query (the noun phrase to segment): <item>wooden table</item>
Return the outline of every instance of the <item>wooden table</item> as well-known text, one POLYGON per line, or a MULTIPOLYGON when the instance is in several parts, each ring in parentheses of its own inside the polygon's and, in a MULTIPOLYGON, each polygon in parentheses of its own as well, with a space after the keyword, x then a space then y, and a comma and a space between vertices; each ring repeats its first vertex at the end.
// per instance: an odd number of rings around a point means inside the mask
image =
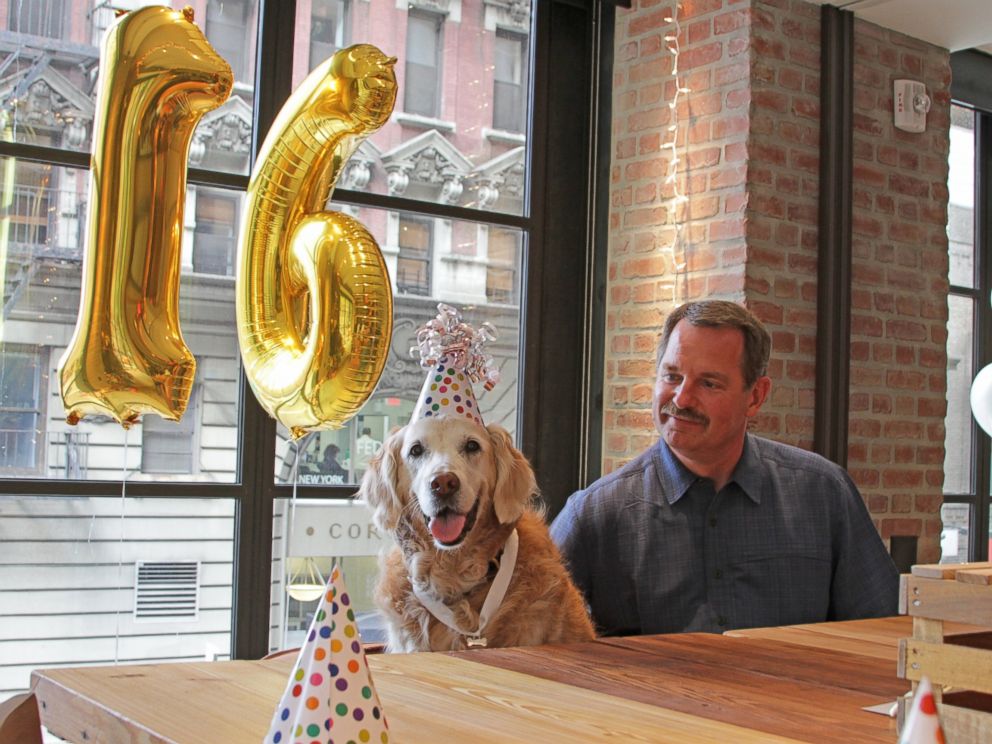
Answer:
MULTIPOLYGON (((603 639, 588 643, 526 648, 478 650, 453 654, 369 655, 368 660, 390 726, 391 740, 405 744, 448 742, 572 742, 576 741, 709 742, 895 742, 894 720, 861 708, 893 700, 908 689, 908 682, 896 677, 896 640, 912 633, 909 617, 880 620, 774 629, 789 639, 765 637, 770 629, 739 631, 734 635, 691 634, 603 639)), ((53 733, 75 742, 261 742, 295 659, 292 655, 269 660, 36 670, 31 679, 43 721, 53 733)))

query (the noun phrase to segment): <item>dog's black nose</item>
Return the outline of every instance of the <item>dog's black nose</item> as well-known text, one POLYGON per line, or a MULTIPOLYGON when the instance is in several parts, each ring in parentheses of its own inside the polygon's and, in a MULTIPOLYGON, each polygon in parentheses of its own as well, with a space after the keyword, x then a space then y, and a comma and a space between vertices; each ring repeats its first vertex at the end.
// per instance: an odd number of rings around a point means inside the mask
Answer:
POLYGON ((434 496, 441 497, 449 496, 457 492, 460 486, 460 482, 458 478, 455 474, 449 472, 447 473, 441 473, 431 480, 430 485, 431 491, 434 496))

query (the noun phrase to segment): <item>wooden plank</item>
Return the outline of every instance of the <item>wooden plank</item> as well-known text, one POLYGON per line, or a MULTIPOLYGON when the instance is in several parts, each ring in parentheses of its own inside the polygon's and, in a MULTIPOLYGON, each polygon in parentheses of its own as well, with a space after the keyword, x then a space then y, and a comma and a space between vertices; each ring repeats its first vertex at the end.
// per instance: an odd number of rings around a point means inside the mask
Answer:
POLYGON ((950 705, 945 702, 940 705, 940 713, 946 741, 958 743, 971 742, 979 743, 992 741, 992 713, 954 705, 950 705))
POLYGON ((954 579, 957 572, 961 570, 978 569, 985 569, 992 568, 992 562, 967 562, 969 563, 951 564, 925 564, 913 565, 911 568, 911 575, 918 577, 940 579, 954 579))
POLYGON ((620 639, 599 639, 600 650, 591 656, 585 644, 562 645, 549 654, 538 649, 497 649, 457 654, 488 664, 620 697, 654 704, 693 715, 705 716, 767 733, 822 742, 891 742, 895 732, 893 720, 860 710, 865 706, 894 700, 908 689, 908 685, 894 676, 894 650, 887 661, 751 639, 737 639, 704 633, 620 639))
MULTIPOLYGON (((499 744, 506 742, 622 740, 662 742, 726 742, 786 744, 797 740, 752 731, 737 726, 597 693, 441 654, 374 655, 368 659, 390 728, 392 740, 413 744, 460 741, 499 744)), ((74 742, 138 741, 143 742, 260 741, 292 669, 293 659, 284 657, 268 661, 164 665, 142 667, 52 670, 35 676, 35 691, 43 706, 43 720, 53 733, 74 742)))
POLYGON ((911 576, 907 582, 907 599, 908 611, 911 616, 940 620, 945 620, 982 625, 987 628, 992 619, 992 592, 987 587, 960 582, 911 576))
MULTIPOLYGON (((758 638, 840 651, 885 659, 895 659, 899 640, 913 634, 913 626, 916 619, 904 615, 860 620, 805 624, 789 626, 727 630, 724 636, 758 638)), ((967 633, 980 630, 980 626, 950 622, 945 624, 947 634, 967 633)))
POLYGON ((992 584, 992 568, 986 568, 984 569, 979 569, 959 570, 955 575, 956 581, 967 583, 987 586, 992 584))
POLYGON ((992 693, 992 651, 961 646, 945 643, 931 643, 908 638, 900 652, 903 657, 900 669, 904 670, 905 677, 917 682, 926 675, 934 685, 949 686, 968 689, 986 693, 992 693))

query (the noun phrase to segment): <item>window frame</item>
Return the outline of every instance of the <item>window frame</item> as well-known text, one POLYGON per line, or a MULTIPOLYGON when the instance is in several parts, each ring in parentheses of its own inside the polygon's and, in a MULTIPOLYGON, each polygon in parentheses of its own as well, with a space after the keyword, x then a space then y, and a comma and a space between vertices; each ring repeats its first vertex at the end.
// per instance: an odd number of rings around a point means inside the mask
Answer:
MULTIPOLYGON (((530 53, 533 84, 530 89, 528 138, 531 175, 524 195, 524 215, 501 214, 484 210, 341 189, 335 190, 334 202, 401 211, 430 217, 515 227, 525 231, 521 285, 522 328, 518 414, 519 445, 534 466, 552 517, 570 493, 598 476, 602 413, 601 399, 608 190, 611 57, 614 5, 580 0, 534 1, 530 53), (548 436, 548 421, 555 421, 554 436, 548 436), (567 66, 557 63, 562 58, 576 60, 567 66)), ((258 404, 242 372, 239 385, 238 478, 232 483, 128 481, 127 495, 135 498, 230 499, 235 503, 234 582, 231 658, 258 658, 268 652, 273 525, 276 498, 289 499, 295 487, 275 481, 276 423, 258 404)), ((259 0, 253 109, 252 160, 292 86, 293 43, 297 9, 295 0, 259 0)), ((0 157, 83 170, 90 168, 90 153, 26 143, 0 141, 0 157)), ((0 478, 0 495, 63 497, 67 490, 67 480, 0 478)), ((247 175, 190 167, 187 184, 247 191, 247 175)), ((120 497, 121 480, 74 480, 70 489, 75 497, 120 497)), ((348 499, 354 495, 354 486, 298 487, 304 498, 348 499)))
MULTIPOLYGON (((972 380, 981 369, 992 363, 992 306, 987 298, 992 297, 992 167, 992 91, 988 90, 987 81, 992 73, 992 58, 970 50, 951 54, 952 80, 951 89, 952 103, 972 110, 974 114, 975 158, 974 197, 974 275, 972 288, 949 284, 948 295, 970 298, 975 310, 974 317, 972 357, 973 361, 972 380)), ((983 561, 989 559, 990 515, 992 508, 992 437, 981 429, 972 416, 971 425, 971 486, 968 493, 944 494, 944 504, 967 504, 970 512, 969 525, 968 560, 983 561)))

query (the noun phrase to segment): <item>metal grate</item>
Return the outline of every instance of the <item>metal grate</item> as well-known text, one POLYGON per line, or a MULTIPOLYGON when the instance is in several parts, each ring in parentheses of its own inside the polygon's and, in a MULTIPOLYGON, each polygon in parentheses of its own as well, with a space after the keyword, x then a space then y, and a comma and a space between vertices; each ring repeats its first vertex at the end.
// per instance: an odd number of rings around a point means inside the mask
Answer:
POLYGON ((135 599, 134 620, 164 622, 196 619, 198 610, 198 581, 199 563, 195 561, 181 562, 148 562, 138 561, 136 565, 135 599))

